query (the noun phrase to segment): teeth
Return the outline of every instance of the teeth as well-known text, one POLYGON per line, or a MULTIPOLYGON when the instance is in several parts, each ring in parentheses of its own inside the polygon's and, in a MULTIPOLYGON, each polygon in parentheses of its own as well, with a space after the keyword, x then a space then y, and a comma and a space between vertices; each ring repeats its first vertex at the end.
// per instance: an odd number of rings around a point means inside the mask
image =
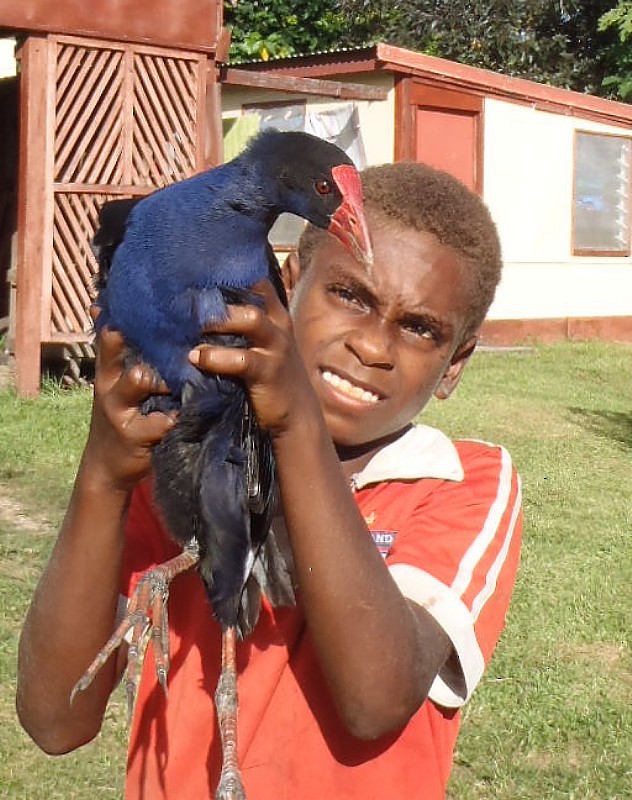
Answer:
POLYGON ((325 381, 336 388, 343 393, 367 403, 377 403, 379 399, 378 396, 371 392, 354 385, 347 380, 332 372, 325 370, 322 374, 325 381))

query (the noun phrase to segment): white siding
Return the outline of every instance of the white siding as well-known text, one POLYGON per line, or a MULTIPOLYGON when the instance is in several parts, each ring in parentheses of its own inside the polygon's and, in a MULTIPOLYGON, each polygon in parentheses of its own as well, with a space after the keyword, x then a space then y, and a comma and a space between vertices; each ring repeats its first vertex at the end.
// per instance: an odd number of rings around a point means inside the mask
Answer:
POLYGON ((0 78, 10 77, 16 75, 15 46, 16 43, 14 38, 0 38, 0 78))
POLYGON ((553 113, 487 98, 485 105, 484 197, 499 228, 505 264, 504 277, 489 315, 493 319, 546 318, 573 316, 615 316, 632 314, 632 258, 577 256, 571 254, 573 155, 574 130, 582 130, 630 135, 629 130, 585 120, 580 117, 553 113))

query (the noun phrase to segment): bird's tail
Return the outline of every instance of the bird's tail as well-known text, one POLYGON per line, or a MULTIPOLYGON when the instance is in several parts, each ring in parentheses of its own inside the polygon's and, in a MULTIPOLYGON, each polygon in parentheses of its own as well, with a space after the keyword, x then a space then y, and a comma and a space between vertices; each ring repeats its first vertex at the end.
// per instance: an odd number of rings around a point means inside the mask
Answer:
POLYGON ((286 586, 289 574, 274 538, 268 538, 275 502, 275 473, 270 437, 259 429, 244 388, 240 382, 218 376, 207 376, 212 385, 189 387, 183 394, 183 402, 177 424, 153 450, 156 498, 166 524, 173 536, 183 545, 194 536, 200 545, 200 571, 215 615, 222 625, 236 625, 242 635, 246 635, 256 623, 259 611, 261 590, 272 596, 279 593, 277 583, 286 586))

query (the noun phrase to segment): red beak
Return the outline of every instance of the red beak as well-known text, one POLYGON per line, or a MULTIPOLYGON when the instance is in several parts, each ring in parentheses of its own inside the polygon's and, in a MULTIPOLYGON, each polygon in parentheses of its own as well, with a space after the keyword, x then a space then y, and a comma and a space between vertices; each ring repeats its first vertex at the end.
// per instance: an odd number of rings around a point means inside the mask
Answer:
POLYGON ((360 176, 355 167, 348 165, 342 165, 332 168, 332 175, 342 195, 343 199, 341 204, 333 215, 328 229, 357 260, 369 265, 373 264, 373 252, 363 208, 363 196, 360 176))

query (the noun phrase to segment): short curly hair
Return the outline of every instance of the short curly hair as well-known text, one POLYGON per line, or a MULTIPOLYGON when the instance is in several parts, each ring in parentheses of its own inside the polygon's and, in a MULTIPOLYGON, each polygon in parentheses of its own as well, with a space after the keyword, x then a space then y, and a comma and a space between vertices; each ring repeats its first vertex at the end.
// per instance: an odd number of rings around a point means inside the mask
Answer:
MULTIPOLYGON (((502 270, 501 247, 496 227, 484 202, 461 182, 449 174, 422 163, 403 162, 369 167, 362 172, 362 179, 366 208, 399 226, 433 234, 442 244, 453 249, 465 265, 470 291, 470 300, 463 338, 467 338, 480 327, 493 300, 502 270)), ((327 233, 308 224, 298 244, 298 253, 301 264, 307 266, 317 245, 327 233)))

